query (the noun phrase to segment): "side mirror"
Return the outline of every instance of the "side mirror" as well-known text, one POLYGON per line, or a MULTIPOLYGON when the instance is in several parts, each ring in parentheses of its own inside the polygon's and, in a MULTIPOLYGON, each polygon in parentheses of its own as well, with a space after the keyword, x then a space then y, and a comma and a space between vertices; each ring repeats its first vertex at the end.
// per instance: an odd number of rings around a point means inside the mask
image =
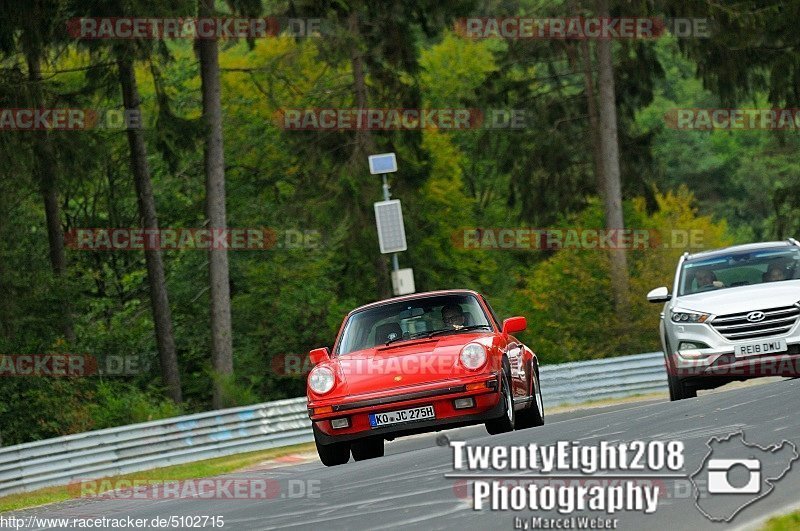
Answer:
POLYGON ((647 300, 652 303, 663 303, 669 301, 672 297, 669 293, 667 287, 659 287, 650 291, 647 295, 647 300))
POLYGON ((503 321, 502 332, 504 334, 510 334, 523 331, 527 328, 527 321, 525 317, 521 316, 517 316, 506 319, 503 321))
POLYGON ((322 362, 330 359, 329 351, 327 347, 323 347, 309 351, 309 358, 312 364, 316 365, 322 362))

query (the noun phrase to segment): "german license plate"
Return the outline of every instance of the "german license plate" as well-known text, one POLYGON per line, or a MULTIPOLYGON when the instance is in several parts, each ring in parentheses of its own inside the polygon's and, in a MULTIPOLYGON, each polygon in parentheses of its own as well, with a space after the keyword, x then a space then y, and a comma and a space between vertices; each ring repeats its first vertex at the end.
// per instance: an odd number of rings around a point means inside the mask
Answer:
POLYGON ((436 418, 433 405, 414 408, 370 414, 369 416, 371 427, 375 428, 390 425, 436 418))
POLYGON ((735 357, 739 358, 743 357, 756 356, 784 352, 788 350, 786 340, 780 339, 781 340, 762 341, 735 346, 735 357))

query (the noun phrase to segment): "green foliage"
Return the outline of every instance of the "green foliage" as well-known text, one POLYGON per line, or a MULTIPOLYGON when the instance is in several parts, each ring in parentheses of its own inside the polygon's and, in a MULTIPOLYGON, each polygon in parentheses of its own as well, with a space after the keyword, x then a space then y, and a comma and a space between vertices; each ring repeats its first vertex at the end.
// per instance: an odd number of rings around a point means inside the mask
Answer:
MULTIPOLYGON (((773 133, 761 130, 720 130, 710 131, 684 130, 667 127, 665 117, 669 111, 679 108, 713 108, 721 106, 720 99, 702 88, 701 82, 694 77, 692 62, 679 55, 676 40, 666 39, 659 42, 657 49, 661 62, 668 65, 665 80, 656 88, 654 101, 637 114, 636 128, 653 135, 654 172, 658 177, 658 186, 664 190, 684 185, 691 187, 702 210, 728 221, 741 240, 758 240, 779 239, 794 235, 799 228, 797 206, 800 202, 800 169, 795 155, 800 147, 800 138, 795 131, 773 133)), ((747 107, 768 108, 769 102, 762 93, 747 107)))
MULTIPOLYGON (((643 300, 648 289, 669 284, 681 246, 629 252, 632 319, 622 323, 612 315, 607 253, 600 251, 539 252, 461 249, 458 242, 462 229, 480 227, 603 227, 594 174, 579 44, 573 41, 462 39, 451 30, 454 17, 486 15, 486 5, 468 1, 452 3, 400 1, 389 8, 373 2, 300 2, 268 4, 274 15, 323 17, 334 31, 315 38, 278 37, 250 42, 224 41, 220 46, 228 226, 318 232, 317 246, 234 252, 229 254, 234 337, 234 375, 222 382, 229 406, 303 395, 304 377, 277 373, 274 362, 284 356, 304 357, 311 348, 330 346, 347 310, 388 295, 388 261, 379 254, 371 203, 381 198, 380 181, 367 173, 364 148, 397 152, 401 171, 390 178, 393 196, 402 200, 410 249, 399 257, 402 267, 413 267, 418 291, 466 286, 484 292, 500 316, 527 315, 530 325, 522 337, 548 363, 656 350, 658 309, 643 300), (368 107, 523 110, 526 127, 519 129, 392 131, 288 131, 278 125, 281 108, 355 108, 353 56, 363 56, 368 107), (353 12, 359 32, 349 30, 353 12)), ((0 130, 0 355, 45 352, 83 353, 102 360, 132 356, 142 362, 134 375, 57 379, 4 377, 0 383, 0 437, 8 444, 209 409, 211 384, 207 255, 199 250, 168 251, 164 255, 185 402, 179 409, 163 400, 143 253, 67 250, 68 274, 56 280, 50 270, 43 209, 28 132, 0 130), (77 341, 68 343, 59 324, 65 300, 71 304, 77 341)), ((782 26, 764 27, 764 18, 742 19, 734 10, 721 18, 727 25, 765 33, 767 46, 785 32, 787 51, 775 51, 760 68, 758 38, 739 66, 726 37, 688 42, 672 39, 614 44, 626 225, 671 236, 670 230, 700 230, 703 247, 794 235, 800 228, 800 140, 795 132, 736 131, 694 132, 668 128, 665 114, 674 108, 720 106, 722 101, 747 98, 756 106, 794 102, 798 62, 790 45, 798 36, 782 26)), ((139 43, 136 63, 150 164, 160 223, 163 227, 203 227, 205 221, 200 80, 192 41, 139 43)), ((139 220, 125 135, 117 130, 50 132, 63 227, 137 227, 139 220)), ((21 37, 41 48, 48 105, 117 110, 122 105, 109 43, 68 43, 22 27, 22 18, 0 16, 0 108, 26 108, 26 67, 20 44, 21 37)), ((572 4, 531 0, 509 10, 509 15, 562 16, 572 4)), ((195 2, 159 3, 158 14, 194 10, 195 2)), ((113 5, 54 2, 53 6, 112 10, 113 5)), ((230 2, 228 8, 250 13, 256 2, 230 2)), ((685 0, 683 5, 715 12, 722 7, 685 0)))
MULTIPOLYGON (((660 350, 657 331, 659 309, 646 301, 646 293, 657 286, 671 286, 675 266, 680 255, 686 251, 694 252, 707 248, 721 247, 732 243, 725 222, 715 223, 709 216, 698 216, 693 204, 693 195, 684 188, 675 193, 657 194, 658 210, 648 215, 643 200, 635 200, 625 204, 625 218, 629 228, 648 232, 650 245, 641 250, 632 250, 627 254, 631 278, 630 295, 631 318, 623 322, 614 314, 609 277, 610 264, 607 251, 562 249, 539 265, 527 281, 524 293, 533 306, 529 319, 529 340, 544 363, 564 362, 590 358, 600 358, 660 350)), ((563 228, 583 229, 602 227, 602 206, 594 202, 585 211, 565 219, 559 225, 563 228)))
POLYGON ((158 394, 151 391, 143 390, 127 384, 122 383, 100 382, 95 389, 88 407, 92 422, 92 429, 99 429, 128 424, 144 422, 181 415, 183 410, 171 402, 162 398, 158 398, 158 394))

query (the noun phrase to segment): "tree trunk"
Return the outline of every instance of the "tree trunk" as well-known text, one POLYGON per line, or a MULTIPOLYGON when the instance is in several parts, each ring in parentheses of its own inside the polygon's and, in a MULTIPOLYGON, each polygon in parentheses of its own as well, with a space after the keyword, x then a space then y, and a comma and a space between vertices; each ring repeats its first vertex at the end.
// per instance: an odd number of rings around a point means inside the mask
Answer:
MULTIPOLYGON (((162 252, 157 248, 144 251, 145 255, 157 346, 159 354, 161 374, 169 397, 176 403, 182 402, 182 393, 171 316, 171 312, 166 285, 162 252)), ((131 164, 140 215, 143 229, 158 229, 158 221, 147 159, 146 146, 141 129, 129 126, 127 134, 131 157, 131 164)), ((124 109, 139 114, 140 101, 133 63, 129 55, 120 55, 117 59, 124 109)))
MULTIPOLYGON (((350 56, 353 79, 353 87, 355 98, 355 102, 358 109, 365 109, 368 105, 368 101, 367 88, 365 79, 363 55, 360 49, 360 31, 357 12, 354 10, 348 14, 348 28, 353 42, 350 52, 350 56)), ((356 129, 356 140, 354 153, 354 157, 365 157, 374 153, 375 145, 369 129, 356 129)))
MULTIPOLYGON (((203 112, 206 128, 204 157, 206 178, 206 214, 209 229, 224 230, 227 225, 226 216, 224 158, 221 95, 218 53, 218 44, 216 39, 197 39, 197 45, 201 73, 203 112)), ((221 379, 233 374, 233 354, 228 255, 226 249, 212 249, 209 252, 211 333, 212 337, 212 366, 215 373, 212 403, 215 410, 226 406, 221 379)), ((199 17, 213 16, 213 0, 198 0, 199 17)))
MULTIPOLYGON (((363 55, 360 49, 360 31, 357 11, 353 9, 348 16, 348 30, 353 41, 350 51, 350 57, 353 80, 353 89, 357 109, 366 109, 368 105, 368 97, 364 69, 363 55)), ((369 129, 356 129, 356 140, 352 156, 357 168, 364 168, 368 156, 376 152, 374 140, 369 129)), ((392 293, 388 260, 387 256, 379 254, 375 261, 375 268, 377 279, 378 298, 383 299, 391 297, 392 293)))
MULTIPOLYGON (((611 43, 610 39, 598 39, 596 46, 598 65, 599 116, 600 134, 600 157, 605 188, 603 196, 607 229, 624 229, 621 191, 614 76, 611 43)), ((609 251, 611 264, 611 280, 615 309, 620 322, 624 322, 628 314, 628 278, 626 249, 613 249, 609 251)), ((608 0, 598 0, 597 16, 601 18, 609 16, 608 0)))
POLYGON ((589 120, 589 137, 592 147, 594 170, 598 193, 602 199, 605 194, 605 180, 603 174, 603 167, 601 163, 601 154, 600 129, 596 98, 594 87, 594 77, 592 73, 592 66, 591 53, 588 40, 584 39, 579 44, 579 53, 581 60, 587 106, 587 112, 589 120))
MULTIPOLYGON (((64 245, 64 236, 60 221, 60 212, 56 182, 54 153, 46 131, 34 131, 33 136, 33 148, 36 164, 39 187, 45 209, 46 222, 49 246, 49 257, 52 271, 56 277, 62 277, 66 272, 66 259, 64 245)), ((33 52, 27 52, 26 56, 29 78, 31 85, 31 101, 33 107, 40 108, 45 106, 42 87, 42 82, 39 56, 33 52)), ((67 300, 63 306, 62 331, 66 339, 72 343, 76 339, 72 323, 71 306, 67 300)))

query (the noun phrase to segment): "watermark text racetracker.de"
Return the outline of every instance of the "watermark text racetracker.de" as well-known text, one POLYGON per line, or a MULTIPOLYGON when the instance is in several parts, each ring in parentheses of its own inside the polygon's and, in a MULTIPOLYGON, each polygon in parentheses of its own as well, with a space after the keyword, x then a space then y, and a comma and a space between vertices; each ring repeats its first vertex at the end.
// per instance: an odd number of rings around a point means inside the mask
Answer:
POLYGON ((582 17, 575 16, 546 18, 524 17, 475 17, 458 19, 455 24, 455 32, 462 37, 474 39, 496 38, 513 40, 518 39, 562 40, 601 40, 656 39, 668 34, 680 38, 706 38, 710 37, 709 20, 704 18, 617 17, 582 17))
POLYGON ((133 110, 99 109, 77 108, 0 108, 0 131, 79 131, 97 129, 139 129, 143 127, 141 111, 133 110))
MULTIPOLYGON (((444 474, 446 478, 457 480, 472 480, 472 508, 476 511, 545 511, 557 513, 559 522, 547 522, 541 527, 563 527, 570 524, 576 512, 591 511, 602 515, 570 527, 616 528, 619 520, 612 515, 628 510, 651 514, 657 510, 659 498, 663 497, 664 483, 658 480, 684 478, 684 444, 680 441, 633 441, 625 443, 609 443, 603 440, 596 444, 561 441, 553 445, 536 444, 505 446, 469 445, 463 441, 450 441, 453 452, 453 473, 444 474), (524 481, 533 480, 525 484, 504 484, 505 479, 524 481), (571 479, 587 480, 575 482, 571 479)), ((521 519, 515 517, 515 526, 529 528, 530 522, 523 527, 521 519)))
POLYGON ((169 479, 155 479, 144 477, 92 479, 80 480, 69 484, 67 489, 74 497, 85 498, 99 498, 113 500, 174 500, 188 498, 210 500, 261 500, 281 498, 286 499, 319 499, 321 495, 321 481, 317 479, 304 480, 287 478, 251 477, 226 477, 177 480, 169 479))
MULTIPOLYGON (((413 356, 378 357, 369 359, 355 358, 346 360, 348 374, 368 376, 403 375, 437 375, 449 372, 454 366, 456 362, 456 357, 442 355, 421 357, 413 356)), ((299 354, 287 353, 274 355, 270 360, 270 367, 273 373, 278 376, 306 376, 314 366, 307 354, 299 354)))
POLYGON ((424 130, 428 129, 460 131, 480 129, 495 129, 518 130, 528 127, 526 109, 429 108, 282 108, 275 112, 273 119, 277 126, 288 131, 313 131, 386 130, 424 130))
POLYGON ((108 355, 100 357, 89 354, 71 353, 33 353, 31 354, 0 354, 0 377, 42 377, 47 378, 105 376, 130 376, 139 374, 149 371, 151 364, 151 356, 135 354, 127 355, 108 355))
POLYGON ((317 249, 321 244, 320 232, 315 229, 232 228, 171 228, 149 229, 128 227, 126 228, 77 228, 68 230, 65 234, 65 243, 68 248, 78 250, 108 251, 193 250, 226 250, 317 249))
MULTIPOLYGON (((671 363, 667 363, 667 372, 671 375, 681 377, 709 378, 718 377, 738 378, 773 377, 788 377, 793 378, 800 377, 800 354, 783 354, 760 356, 754 353, 746 357, 738 356, 734 353, 714 354, 707 354, 701 349, 690 349, 672 353, 671 363), (713 356, 710 362, 709 356, 713 356)), ((761 344, 768 346, 777 342, 766 340, 761 344)))
POLYGON ((509 250, 532 251, 545 250, 549 251, 566 250, 627 250, 668 249, 700 249, 704 247, 704 231, 700 229, 672 229, 665 231, 650 229, 633 228, 611 229, 584 227, 552 228, 507 227, 503 228, 476 227, 459 229, 452 234, 451 239, 455 247, 467 250, 509 250))
POLYGON ((67 23, 68 34, 74 38, 87 40, 168 39, 251 39, 275 37, 281 35, 295 38, 316 36, 329 32, 321 18, 292 18, 272 17, 252 18, 230 17, 191 17, 169 18, 137 17, 85 17, 70 19, 67 23))
POLYGON ((734 130, 800 130, 800 108, 675 108, 665 112, 664 119, 667 126, 674 129, 689 131, 734 130))

